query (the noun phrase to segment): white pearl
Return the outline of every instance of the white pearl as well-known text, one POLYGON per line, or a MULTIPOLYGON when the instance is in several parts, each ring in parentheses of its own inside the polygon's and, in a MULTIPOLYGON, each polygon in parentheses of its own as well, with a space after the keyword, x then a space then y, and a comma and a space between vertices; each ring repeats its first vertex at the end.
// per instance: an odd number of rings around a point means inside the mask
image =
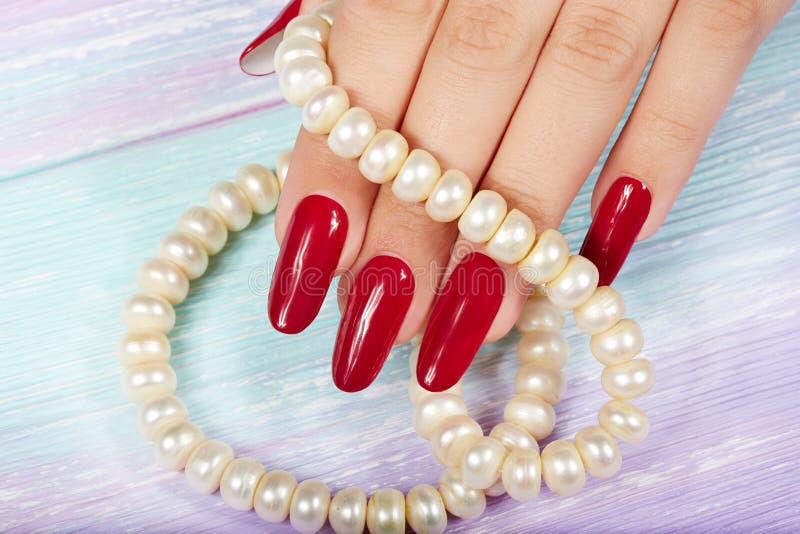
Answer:
POLYGON ((501 472, 502 484, 510 497, 517 501, 524 502, 536 499, 539 495, 541 484, 541 460, 537 450, 517 448, 511 451, 505 460, 501 472))
POLYGON ((305 129, 312 133, 319 134, 329 134, 337 122, 350 107, 350 102, 347 92, 341 87, 334 85, 330 85, 317 90, 304 105, 302 113, 302 122, 305 129))
POLYGON ((605 367, 601 374, 601 383, 603 388, 609 396, 620 399, 630 399, 644 395, 653 387, 655 380, 654 370, 650 361, 644 358, 638 358, 625 363, 605 367))
POLYGON ((189 486, 196 491, 203 494, 212 494, 218 490, 224 470, 234 458, 234 450, 228 445, 220 441, 210 440, 203 442, 195 448, 186 461, 185 473, 189 486))
POLYGON ((322 61, 326 61, 326 55, 325 50, 321 43, 316 40, 304 35, 295 35, 282 40, 275 50, 273 62, 276 72, 280 74, 288 63, 300 57, 311 57, 322 61))
POLYGON ((173 470, 179 470, 183 469, 190 454, 203 440, 203 434, 197 426, 186 420, 176 420, 170 422, 166 422, 158 427, 153 437, 155 448, 156 461, 162 468, 173 470))
POLYGON ((396 131, 386 129, 377 133, 367 146, 359 160, 359 170, 366 179, 377 184, 382 184, 390 181, 396 176, 408 155, 409 148, 408 143, 404 137, 396 131))
POLYGON ((228 232, 225 224, 216 212, 208 208, 196 206, 189 209, 182 214, 179 219, 176 226, 177 231, 194 237, 205 249, 208 255, 213 255, 219 252, 227 242, 228 232))
POLYGON ((274 470, 266 473, 259 482, 256 488, 254 498, 254 508, 258 516, 265 521, 272 523, 278 523, 283 521, 288 517, 293 494, 297 486, 297 482, 294 476, 284 470, 274 470))
POLYGON ((416 405, 413 420, 414 429, 425 439, 430 439, 437 425, 446 418, 453 415, 467 415, 467 408, 465 402, 461 397, 453 394, 440 393, 427 396, 416 405))
POLYGON ((132 331, 143 331, 152 330, 163 333, 169 332, 175 326, 175 312, 171 304, 160 296, 145 294, 137 294, 130 297, 123 307, 122 314, 123 323, 132 331))
POLYGON ((439 491, 443 502, 448 512, 457 517, 464 519, 472 519, 478 517, 484 512, 486 505, 485 493, 481 490, 471 488, 466 485, 461 478, 460 473, 455 469, 451 468, 446 470, 441 476, 439 482, 439 491))
POLYGON ((614 288, 607 286, 597 288, 587 301, 574 309, 573 314, 577 326, 584 332, 590 335, 596 334, 607 330, 617 323, 623 317, 625 310, 625 304, 621 295, 614 288))
POLYGON ((310 479, 300 483, 295 490, 290 509, 290 522, 293 528, 303 534, 313 534, 320 530, 326 522, 331 497, 329 487, 321 480, 310 479))
POLYGON ((441 168, 435 157, 425 150, 419 149, 414 149, 409 154, 392 184, 392 191, 397 198, 407 202, 419 202, 424 201, 429 197, 441 175, 441 168))
POLYGON ((527 364, 520 367, 515 379, 515 392, 533 394, 541 398, 551 404, 555 404, 559 403, 565 390, 565 383, 563 375, 561 371, 554 367, 544 366, 540 366, 536 364, 527 364))
POLYGON ((456 170, 448 170, 439 178, 426 202, 425 207, 427 214, 434 220, 440 222, 449 222, 458 218, 468 206, 472 195, 472 184, 468 177, 463 172, 456 170))
POLYGON ((486 251, 489 256, 498 261, 510 264, 515 264, 522 260, 530 251, 535 239, 535 226, 532 220, 522 212, 513 208, 507 215, 497 231, 487 244, 486 251))
POLYGON ((509 452, 516 448, 521 448, 532 449, 538 452, 539 446, 536 440, 522 427, 517 424, 509 422, 502 422, 493 427, 489 435, 502 443, 509 452))
POLYGON ((564 237, 557 230, 547 229, 540 234, 529 254, 518 264, 519 273, 528 282, 535 285, 542 284, 550 281, 560 274, 566 265, 569 257, 569 247, 564 237))
POLYGON ((362 534, 366 525, 367 509, 367 498, 365 493, 360 489, 356 487, 350 487, 339 491, 334 496, 330 503, 329 516, 329 520, 331 527, 336 534, 362 534))
POLYGON ((188 412, 186 407, 180 399, 172 395, 162 397, 154 397, 144 401, 138 408, 136 416, 136 425, 139 432, 145 439, 152 440, 158 426, 167 421, 178 419, 188 419, 188 412))
POLYGON ((159 243, 157 250, 157 257, 171 261, 180 267, 191 281, 198 278, 206 271, 208 264, 208 254, 199 240, 191 235, 181 232, 172 232, 163 237, 159 243))
POLYGON ((484 490, 484 494, 488 497, 497 497, 507 494, 501 478, 499 478, 493 485, 488 488, 484 490))
POLYGON ((328 136, 328 144, 333 153, 345 159, 355 159, 361 155, 377 132, 377 125, 371 114, 363 108, 353 107, 346 111, 337 122, 328 136))
POLYGON ((118 360, 122 365, 127 367, 150 362, 167 362, 171 355, 171 346, 166 336, 160 332, 156 331, 135 331, 126 333, 121 340, 118 351, 118 360))
POLYGON ((265 471, 263 465, 255 459, 243 457, 232 460, 224 470, 220 483, 220 493, 224 502, 232 508, 243 511, 248 511, 253 508, 254 498, 256 488, 265 471))
POLYGON ((562 310, 553 304, 547 297, 543 296, 534 295, 527 300, 517 321, 517 327, 520 332, 524 333, 537 330, 543 330, 556 331, 562 328, 565 322, 565 318, 562 310))
POLYGON ((287 25, 284 31, 284 39, 299 35, 310 37, 323 45, 327 44, 331 27, 329 23, 319 16, 312 14, 300 15, 291 20, 287 25))
POLYGON ((278 179, 281 189, 282 189, 285 183, 288 173, 289 169, 289 165, 291 160, 292 150, 287 150, 280 153, 276 156, 276 175, 278 179))
POLYGON ((266 214, 272 212, 277 205, 280 193, 280 186, 277 178, 273 172, 262 165, 256 164, 247 164, 238 169, 235 179, 235 183, 245 195, 249 204, 254 212, 260 214, 266 214))
POLYGON ((506 447, 497 439, 485 436, 476 441, 467 449, 462 461, 462 479, 468 486, 478 489, 486 489, 493 485, 498 479, 507 451, 506 447))
POLYGON ((329 0, 320 4, 313 10, 313 14, 318 16, 327 22, 331 25, 333 25, 335 12, 338 6, 338 0, 329 0))
POLYGON ((331 85, 333 80, 331 71, 328 65, 323 61, 314 57, 305 56, 294 59, 284 66, 279 76, 279 87, 281 94, 286 101, 297 106, 304 106, 315 92, 324 87, 331 85))
POLYGON ((367 528, 371 534, 404 534, 406 525, 405 518, 405 498, 402 492, 395 489, 387 488, 376 490, 371 496, 367 505, 367 528))
POLYGON ((617 473, 621 467, 622 459, 620 449, 612 436, 605 430, 598 426, 590 426, 582 429, 576 433, 573 441, 583 461, 586 471, 596 478, 608 478, 617 473))
POLYGON ((648 435, 650 426, 648 418, 644 412, 632 404, 622 400, 615 399, 606 403, 598 412, 598 421, 602 427, 615 437, 623 441, 633 443, 638 443, 644 440, 648 435))
POLYGON ((491 190, 480 190, 472 199, 464 212, 459 219, 458 226, 460 233, 467 239, 476 243, 483 243, 489 241, 499 229, 504 220, 507 213, 507 203, 501 194, 491 190))
POLYGON ((505 421, 519 424, 537 440, 542 440, 551 434, 555 424, 555 413, 552 406, 537 396, 528 394, 516 394, 507 404, 504 411, 504 417, 505 421))
POLYGON ((418 485, 410 489, 406 497, 406 518, 409 525, 416 534, 442 534, 447 528, 447 513, 441 496, 434 486, 426 485, 418 485))
MULTIPOLYGON (((416 379, 415 372, 416 374, 416 362, 412 371, 412 377, 409 381, 408 391, 411 402, 416 405, 421 399, 430 395, 436 394, 439 392, 432 392, 420 386, 416 379)), ((439 393, 451 393, 460 396, 463 394, 463 386, 460 380, 453 386, 439 393)))
POLYGON ((609 329, 605 331, 591 336, 589 347, 596 359, 605 365, 614 365, 624 363, 632 359, 641 352, 644 344, 643 334, 639 325, 636 321, 627 318, 621 320, 609 329))
POLYGON ((239 231, 245 228, 251 222, 253 213, 252 208, 244 192, 234 183, 223 181, 213 185, 209 191, 208 198, 209 205, 220 217, 224 222, 228 229, 234 231, 239 231))
POLYGON ((123 376, 123 391, 127 399, 133 402, 141 402, 156 397, 168 396, 174 393, 177 385, 177 379, 173 368, 166 363, 151 362, 130 367, 125 370, 123 376))
POLYGON ((160 296, 172 304, 176 304, 185 300, 189 290, 189 280, 180 268, 170 261, 163 259, 151 259, 144 262, 137 271, 136 278, 139 286, 143 292, 160 296))
POLYGON ((561 369, 565 366, 568 360, 569 352, 569 347, 567 341, 561 333, 556 331, 547 331, 541 330, 527 332, 520 339, 517 346, 518 358, 521 364, 536 364, 542 366, 549 366, 561 369))
POLYGON ((572 309, 586 302, 596 289, 599 279, 599 273, 597 268, 590 260, 578 255, 570 257, 566 266, 556 278, 547 283, 546 287, 548 296, 555 305, 563 309, 572 309))
POLYGON ((430 440, 433 453, 439 462, 446 466, 451 467, 459 466, 466 450, 476 441, 484 435, 479 424, 467 415, 452 415, 440 421, 435 427, 430 440))
POLYGON ((547 445, 541 453, 542 477, 545 483, 552 492, 564 496, 570 496, 579 492, 585 484, 585 470, 580 455, 572 442, 565 440, 555 440, 547 445))

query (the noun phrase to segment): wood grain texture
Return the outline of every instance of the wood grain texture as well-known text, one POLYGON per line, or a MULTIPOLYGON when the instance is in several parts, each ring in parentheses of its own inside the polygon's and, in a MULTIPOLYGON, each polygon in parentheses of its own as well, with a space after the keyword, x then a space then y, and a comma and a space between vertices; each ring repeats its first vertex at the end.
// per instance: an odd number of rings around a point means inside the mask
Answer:
MULTIPOLYGON (((274 80, 244 77, 236 65, 237 52, 276 10, 277 2, 129 0, 5 2, 0 27, 0 111, 4 120, 0 145, 0 414, 0 531, 289 532, 288 526, 265 525, 255 515, 228 510, 218 497, 192 494, 181 474, 160 471, 133 426, 134 407, 121 396, 115 349, 121 330, 120 304, 134 290, 134 271, 185 208, 204 201, 206 187, 250 160, 271 164, 276 153, 290 145, 298 127, 298 112, 278 103, 274 80)), ((486 516, 474 522, 452 521, 452 532, 613 531, 797 531, 800 527, 800 400, 800 270, 800 9, 795 7, 761 48, 709 142, 693 178, 661 231, 636 247, 617 283, 647 335, 646 353, 657 364, 658 386, 638 404, 652 417, 652 434, 642 446, 623 445, 624 470, 613 480, 590 480, 582 494, 564 500, 544 491, 538 502, 522 505, 505 498, 491 499, 486 516)), ((330 297, 317 320, 304 334, 288 338, 269 329, 265 314, 265 287, 277 250, 270 216, 235 238, 179 309, 173 361, 189 411, 210 437, 226 440, 238 451, 305 478, 321 477, 335 489, 358 484, 367 491, 389 485, 406 490, 418 482, 436 483, 439 471, 424 441, 413 433, 406 394, 408 346, 397 347, 375 385, 362 394, 344 395, 330 384, 329 358, 340 313, 330 297)), ((483 349, 465 380, 466 401, 485 429, 497 421, 513 386, 515 334, 483 349)), ((591 421, 604 398, 598 383, 600 368, 588 352, 586 339, 570 324, 569 384, 555 435, 567 436, 591 421)), ((588 203, 598 167, 570 210, 561 228, 575 249, 589 224, 588 203)))

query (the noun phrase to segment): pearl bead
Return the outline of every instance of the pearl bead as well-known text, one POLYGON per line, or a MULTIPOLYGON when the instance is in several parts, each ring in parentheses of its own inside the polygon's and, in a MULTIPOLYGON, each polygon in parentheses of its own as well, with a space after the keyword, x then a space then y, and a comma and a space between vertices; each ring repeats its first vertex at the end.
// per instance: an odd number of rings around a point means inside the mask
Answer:
POLYGON ((498 261, 510 264, 515 264, 523 259, 530 251, 535 239, 535 225, 529 217, 517 209, 512 209, 507 215, 500 227, 488 243, 486 251, 489 256, 498 261))
POLYGON ((405 138, 398 132, 391 130, 380 130, 373 138, 367 146, 359 161, 359 170, 366 179, 377 184, 382 184, 390 181, 396 176, 408 155, 409 147, 405 138))
POLYGON ((317 90, 304 105, 302 113, 302 123, 305 129, 312 133, 319 134, 329 134, 337 122, 350 107, 350 101, 347 93, 342 87, 331 85, 317 90))
POLYGON ((319 5, 313 10, 313 14, 318 16, 327 22, 331 25, 333 25, 334 17, 338 4, 337 0, 327 0, 329 1, 323 2, 319 5))
POLYGON ((416 405, 422 398, 439 393, 451 393, 460 396, 463 394, 463 387, 461 381, 458 382, 450 388, 441 392, 431 392, 420 386, 416 379, 415 372, 416 374, 416 366, 412 371, 412 378, 409 382, 408 392, 411 402, 416 405))
POLYGON ((475 441, 467 450, 462 461, 462 480, 470 487, 478 489, 486 489, 493 485, 498 479, 507 451, 505 446, 497 439, 484 436, 475 441))
POLYGON ((625 363, 604 367, 601 376, 601 384, 606 393, 612 397, 620 399, 629 399, 642 396, 652 389, 655 379, 655 375, 651 362, 644 358, 638 358, 625 363))
POLYGON ((615 437, 623 441, 633 443, 638 443, 644 440, 647 436, 649 432, 649 420, 645 413, 635 406, 625 401, 615 399, 608 402, 599 410, 598 417, 598 421, 602 427, 615 437))
POLYGON ((311 57, 322 61, 326 61, 326 55, 324 47, 316 40, 304 35, 296 35, 282 40, 275 50, 273 64, 277 73, 281 73, 288 63, 296 59, 302 57, 311 57))
POLYGON ((212 186, 209 192, 208 197, 209 206, 218 214, 225 224, 228 230, 239 231, 245 228, 251 222, 253 213, 252 208, 244 192, 236 184, 224 181, 216 183, 212 186))
POLYGON ((333 153, 345 159, 354 159, 361 155, 377 132, 377 126, 374 119, 370 113, 361 107, 353 107, 346 111, 336 123, 328 136, 328 144, 333 153))
POLYGON ((476 441, 484 435, 479 424, 467 415, 452 415, 440 421, 435 427, 430 440, 433 452, 438 461, 449 467, 459 466, 466 450, 476 441))
POLYGON ((556 306, 545 296, 531 296, 526 302, 524 306, 517 322, 517 327, 520 332, 525 333, 538 330, 556 331, 561 329, 565 322, 565 318, 561 309, 556 306))
POLYGON ((503 464, 501 474, 502 483, 509 496, 517 501, 524 502, 536 499, 539 495, 541 483, 541 460, 537 450, 518 448, 511 451, 503 464))
POLYGON ((172 395, 161 397, 154 397, 145 401, 139 406, 136 416, 136 425, 139 432, 145 439, 152 440, 158 426, 168 421, 177 419, 184 420, 188 418, 188 412, 184 404, 179 398, 172 395))
POLYGON ((508 451, 518 448, 532 449, 538 452, 539 446, 536 440, 522 427, 514 423, 508 422, 503 422, 496 425, 491 431, 489 435, 502 443, 508 451))
POLYGON ((406 518, 409 525, 416 534, 442 534, 447 528, 447 513, 441 496, 434 486, 426 485, 418 485, 410 489, 406 497, 406 518))
POLYGON ((608 478, 617 473, 621 467, 622 459, 620 449, 612 436, 605 430, 598 426, 588 426, 576 433, 573 441, 583 461, 586 471, 596 478, 608 478))
POLYGON ((152 362, 167 362, 171 354, 171 346, 166 336, 160 332, 154 331, 136 331, 132 332, 127 332, 121 340, 118 351, 118 359, 121 364, 126 367, 152 362))
POLYGON ((415 149, 410 152, 392 184, 392 191, 397 198, 407 202, 419 202, 424 201, 429 197, 441 175, 441 169, 437 160, 427 151, 420 149, 415 149))
POLYGON ((205 207, 191 207, 181 215, 177 223, 176 228, 178 232, 189 235, 196 239, 204 248, 208 255, 213 255, 219 252, 227 242, 228 232, 224 222, 213 210, 205 207))
POLYGON ((639 325, 635 320, 625 318, 621 320, 609 329, 605 331, 591 336, 590 341, 590 349, 596 359, 605 365, 615 365, 627 362, 640 353, 644 344, 643 334, 639 325))
POLYGON ((566 265, 569 257, 569 247, 565 239, 557 230, 547 229, 539 235, 531 251, 518 265, 520 275, 531 284, 537 285, 551 281, 559 275, 566 265))
POLYGON ((517 347, 518 357, 521 364, 536 364, 540 366, 546 366, 555 367, 561 369, 566 365, 569 354, 569 347, 567 341, 561 333, 556 331, 531 331, 526 333, 521 337, 517 347))
POLYGON ((514 388, 516 393, 526 393, 533 394, 551 404, 555 404, 559 403, 565 390, 565 382, 562 372, 557 368, 546 366, 540 366, 536 364, 526 364, 521 367, 516 376, 514 388))
POLYGON ((209 440, 203 442, 195 448, 186 461, 185 473, 189 486, 196 491, 203 494, 212 494, 218 490, 223 473, 228 465, 234 458, 234 450, 228 445, 220 441, 209 440))
POLYGON ((312 479, 301 482, 295 490, 290 509, 290 522, 293 528, 303 534, 313 534, 320 530, 325 523, 328 513, 330 501, 330 491, 327 485, 319 480, 312 479))
POLYGON ((135 331, 152 330, 164 333, 170 332, 175 324, 175 312, 171 304, 161 297, 154 295, 137 294, 130 297, 123 307, 122 314, 123 323, 130 329, 135 331))
POLYGON ((415 429, 423 439, 430 439, 437 425, 446 418, 453 415, 467 415, 467 408, 465 402, 461 397, 453 394, 440 393, 427 396, 420 401, 415 408, 413 423, 415 429))
POLYGON ((285 183, 288 173, 289 169, 289 165, 291 160, 292 150, 287 150, 280 153, 276 156, 276 175, 278 179, 280 185, 282 190, 285 183))
POLYGON ((356 487, 349 487, 337 492, 331 501, 329 512, 329 521, 332 528, 336 534, 362 534, 366 525, 367 509, 367 498, 364 492, 360 489, 356 487))
POLYGON ((254 496, 254 508, 258 516, 265 521, 272 523, 278 523, 283 521, 288 517, 293 494, 297 485, 295 477, 286 471, 274 470, 266 473, 259 482, 256 488, 254 496))
POLYGON ((434 220, 440 222, 449 222, 458 218, 468 206, 472 193, 472 185, 468 177, 460 171, 454 170, 448 170, 439 178, 426 202, 425 207, 427 214, 434 220))
POLYGON ((281 94, 286 101, 297 106, 304 106, 315 92, 324 87, 331 85, 333 80, 331 71, 328 65, 323 61, 314 57, 297 57, 285 65, 279 76, 279 87, 281 94))
POLYGON ((460 233, 467 239, 476 243, 484 243, 493 237, 500 227, 507 213, 507 204, 504 198, 496 192, 491 190, 480 190, 472 199, 464 212, 459 219, 458 226, 460 233))
POLYGON ((239 168, 236 175, 235 183, 244 194, 251 208, 255 213, 262 214, 266 214, 272 212, 277 205, 280 193, 280 187, 277 178, 273 172, 262 165, 256 164, 248 164, 239 168))
POLYGON ((387 488, 377 490, 371 495, 367 507, 367 528, 371 534, 404 534, 406 525, 405 518, 405 498, 402 492, 395 489, 387 488))
POLYGON ((170 395, 174 393, 177 385, 177 379, 174 371, 171 366, 166 363, 151 362, 129 367, 124 371, 123 380, 123 392, 130 401, 138 403, 156 397, 161 397, 170 395))
POLYGON ((243 511, 248 511, 253 508, 255 491, 258 484, 265 472, 263 465, 255 459, 243 457, 232 460, 224 470, 220 483, 220 493, 224 502, 232 508, 243 511))
POLYGON ((307 15, 300 15, 291 20, 287 25, 284 31, 284 39, 299 35, 306 36, 326 46, 329 36, 331 27, 329 23, 319 16, 312 14, 307 15))
POLYGON ((189 290, 189 280, 179 267, 170 261, 162 259, 151 259, 144 262, 138 270, 136 276, 138 285, 143 292, 160 296, 172 304, 181 303, 186 297, 189 290))
POLYGON ((570 496, 579 492, 585 484, 585 473, 583 464, 577 449, 569 440, 555 440, 547 445, 541 453, 542 477, 550 490, 558 495, 570 496))
POLYGON ((439 482, 439 492, 446 509, 450 513, 455 516, 464 519, 472 519, 478 517, 484 512, 486 505, 485 493, 481 490, 471 488, 466 485, 461 478, 460 473, 452 468, 446 470, 441 476, 439 482))
POLYGON ((505 495, 506 491, 501 478, 500 477, 493 485, 488 488, 484 490, 484 494, 488 497, 497 497, 505 495))
POLYGON ((614 288, 607 286, 597 288, 587 301, 574 309, 573 314, 577 326, 584 332, 590 335, 596 334, 607 330, 617 323, 623 317, 625 310, 625 304, 621 295, 614 288))
POLYGON ((180 232, 172 232, 163 237, 159 243, 157 250, 157 257, 171 261, 180 267, 191 281, 199 277, 206 271, 208 264, 208 254, 201 243, 198 239, 186 233, 180 232))
POLYGON ((516 394, 507 404, 504 411, 504 417, 505 421, 515 423, 521 426, 537 440, 542 440, 551 434, 555 424, 555 413, 552 406, 537 396, 529 394, 516 394))
POLYGON ((197 426, 186 420, 175 420, 159 426, 153 437, 156 460, 161 467, 172 470, 179 470, 183 469, 191 452, 203 441, 203 434, 197 426))
POLYGON ((589 260, 581 256, 570 256, 566 266, 556 278, 547 283, 547 294, 551 301, 557 306, 563 309, 572 309, 586 302, 596 289, 599 279, 599 273, 595 265, 589 260))

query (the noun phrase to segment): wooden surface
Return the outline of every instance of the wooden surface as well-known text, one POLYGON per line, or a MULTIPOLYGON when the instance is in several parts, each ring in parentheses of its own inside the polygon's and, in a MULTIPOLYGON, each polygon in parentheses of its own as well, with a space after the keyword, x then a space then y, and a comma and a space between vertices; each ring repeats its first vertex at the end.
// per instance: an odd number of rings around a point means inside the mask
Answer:
MULTIPOLYGON (((118 0, 5 2, 0 23, 0 230, 0 452, 0 531, 285 532, 289 528, 263 524, 256 516, 227 509, 218 497, 193 494, 181 475, 156 468, 150 447, 134 431, 134 408, 121 396, 115 348, 122 330, 118 309, 134 288, 134 271, 186 207, 204 200, 206 188, 249 160, 272 164, 276 153, 290 145, 298 127, 298 112, 279 103, 274 80, 247 78, 237 70, 237 53, 275 11, 277 2, 118 0)), ((800 179, 800 9, 795 7, 759 52, 712 137, 688 188, 658 235, 636 247, 617 284, 646 333, 646 354, 657 364, 658 386, 638 404, 651 416, 652 433, 644 445, 623 445, 623 471, 611 481, 590 480, 580 496, 558 499, 546 490, 534 504, 518 504, 506 498, 491 499, 485 516, 476 522, 452 521, 452 532, 613 531, 797 531, 800 527, 800 314, 800 179)), ((335 490, 354 483, 369 491, 388 484, 406 490, 416 483, 436 483, 439 471, 424 441, 413 433, 406 394, 408 346, 398 347, 374 386, 360 395, 337 392, 329 379, 330 355, 339 314, 331 298, 315 323, 302 335, 286 337, 267 328, 264 285, 277 250, 270 216, 232 241, 178 311, 173 363, 179 376, 179 392, 208 436, 229 441, 237 451, 305 478, 321 477, 335 490)), ((465 380, 468 405, 486 430, 500 419, 516 366, 514 335, 483 349, 465 380)), ((592 421, 603 399, 598 383, 600 369, 570 321, 569 384, 555 436, 567 436, 592 421)), ((588 201, 596 170, 561 227, 576 248, 589 223, 588 201)))

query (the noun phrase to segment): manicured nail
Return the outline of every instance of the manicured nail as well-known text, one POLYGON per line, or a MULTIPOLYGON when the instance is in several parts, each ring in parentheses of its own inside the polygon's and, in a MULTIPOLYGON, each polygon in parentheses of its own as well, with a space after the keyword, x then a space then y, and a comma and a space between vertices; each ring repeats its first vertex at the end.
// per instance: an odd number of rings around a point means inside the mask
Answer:
POLYGON ((651 203, 651 194, 645 184, 631 177, 621 177, 612 184, 597 210, 579 254, 594 262, 600 272, 599 285, 606 286, 611 284, 622 266, 640 231, 649 214, 651 203))
POLYGON ((415 283, 411 269, 404 261, 392 256, 381 255, 373 258, 361 269, 352 286, 341 321, 334 351, 332 371, 335 385, 343 391, 352 392, 363 390, 373 382, 386 360, 413 298, 415 283))
POLYGON ((275 72, 273 61, 275 50, 280 43, 283 31, 289 22, 299 14, 301 0, 292 0, 285 7, 258 37, 245 48, 240 57, 240 68, 249 75, 262 76, 275 72))
POLYGON ((496 262, 484 254, 473 252, 464 257, 450 275, 433 307, 421 344, 417 367, 417 382, 429 391, 443 391, 453 386, 462 377, 485 338, 502 302, 505 285, 504 272, 496 262))
POLYGON ((348 220, 345 211, 338 203, 327 197, 319 195, 313 195, 305 198, 297 205, 287 228, 273 275, 269 294, 268 305, 269 318, 274 328, 281 332, 289 334, 301 332, 312 322, 319 312, 338 264, 348 230, 348 220))

